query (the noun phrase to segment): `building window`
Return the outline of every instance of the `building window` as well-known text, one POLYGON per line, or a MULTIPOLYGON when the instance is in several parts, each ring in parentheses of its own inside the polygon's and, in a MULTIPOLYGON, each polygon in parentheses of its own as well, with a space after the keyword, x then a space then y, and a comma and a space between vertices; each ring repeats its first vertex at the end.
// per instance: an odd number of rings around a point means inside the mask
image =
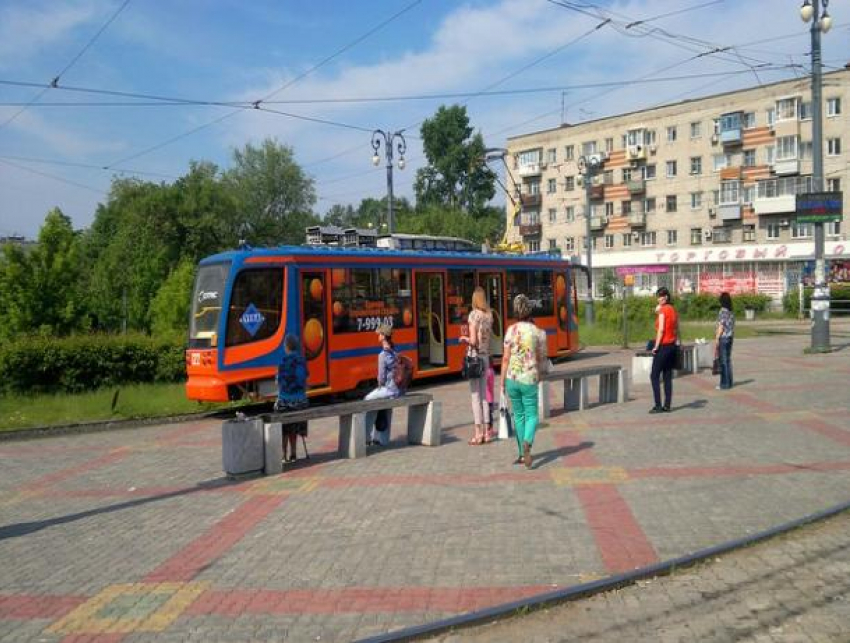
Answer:
POLYGON ((755 112, 745 112, 742 117, 742 125, 744 129, 750 129, 756 127, 756 117, 755 112))
POLYGON ((565 179, 565 191, 573 191, 575 188, 575 177, 573 176, 567 176, 565 179))
POLYGON ((627 232, 622 234, 622 243, 623 247, 630 247, 632 243, 632 233, 627 232))
POLYGON ((826 236, 831 237, 836 237, 840 235, 840 221, 830 221, 825 223, 825 232, 826 236))
POLYGON ((742 238, 743 242, 755 242, 756 238, 756 233, 754 225, 747 225, 743 227, 742 234, 742 238))
POLYGON ((666 177, 671 178, 675 177, 677 173, 677 161, 666 161, 666 177))
POLYGON ((632 172, 631 168, 623 168, 622 171, 622 182, 625 183, 631 181, 632 177, 632 172))
POLYGON ((548 211, 548 215, 549 223, 556 223, 557 217, 557 210, 554 208, 549 208, 548 211))
POLYGON ((540 243, 539 239, 530 239, 525 242, 528 248, 528 252, 540 252, 540 243))
POLYGON ((692 139, 701 138, 701 122, 698 121, 690 123, 690 138, 692 139))
POLYGON ((719 205, 720 201, 720 191, 719 189, 717 190, 713 190, 712 193, 712 204, 716 206, 717 205, 719 205))
POLYGON ((565 251, 569 253, 573 253, 575 249, 575 237, 566 237, 564 245, 565 251))
POLYGON ((556 148, 549 148, 547 151, 547 159, 548 163, 555 164, 557 161, 557 153, 556 148))
POLYGON ((614 139, 611 137, 609 137, 605 139, 605 151, 608 152, 612 152, 614 149, 614 139))
POLYGON ((809 102, 802 102, 800 105, 800 120, 811 120, 812 116, 812 104, 809 100, 809 102))
POLYGON ((566 220, 569 224, 569 222, 574 222, 575 220, 575 207, 573 206, 567 206, 566 209, 566 220))
POLYGON ((608 234, 604 235, 604 246, 606 249, 610 249, 614 248, 614 235, 612 234, 608 234))
POLYGON ((548 239, 548 246, 549 250, 556 250, 557 248, 557 244, 556 239, 548 239))
POLYGON ((540 195, 540 180, 532 180, 534 181, 529 181, 525 184, 527 189, 527 194, 532 195, 540 195))
POLYGON ((612 202, 606 202, 605 205, 605 216, 609 218, 613 216, 614 214, 614 203, 612 202))
POLYGON ((832 98, 828 98, 826 102, 827 106, 826 115, 830 117, 836 116, 841 114, 841 101, 840 97, 836 97, 832 98))
POLYGON ((787 98, 783 99, 777 100, 776 105, 776 121, 792 120, 796 120, 798 116, 797 102, 797 98, 787 98))
POLYGON ((766 225, 767 233, 767 240, 774 240, 779 239, 780 235, 780 225, 776 223, 771 223, 766 225))
POLYGON ((542 159, 542 150, 539 148, 536 149, 523 151, 517 154, 517 165, 521 168, 539 165, 542 159))
POLYGON ((566 146, 565 147, 565 159, 568 160, 573 160, 574 158, 574 145, 568 145, 566 146))
POLYGON ((729 181, 721 181, 720 198, 720 204, 723 205, 735 205, 740 203, 740 182, 736 180, 729 181))
POLYGON ((656 206, 656 197, 649 197, 644 200, 644 210, 647 214, 655 212, 656 206))
POLYGON ((597 151, 597 145, 596 141, 590 141, 582 143, 582 155, 588 155, 595 154, 597 151))
POLYGON ((776 118, 776 112, 774 108, 766 108, 766 122, 769 127, 774 125, 776 118))
POLYGON ((741 191, 743 204, 750 206, 752 205, 754 199, 755 191, 756 186, 752 185, 747 186, 742 186, 741 191))
POLYGON ((645 180, 654 180, 656 177, 656 167, 653 163, 652 165, 647 165, 642 168, 642 175, 645 180))
POLYGON ((712 156, 713 164, 713 170, 717 172, 731 165, 731 159, 730 155, 723 153, 720 154, 716 154, 712 156))
POLYGON ((765 147, 766 159, 766 163, 771 166, 775 161, 775 145, 770 145, 765 147))
POLYGON ((650 232, 644 232, 640 233, 640 237, 641 245, 645 247, 651 246, 655 246, 656 242, 656 234, 655 230, 650 232))
POLYGON ((801 141, 800 146, 799 155, 801 160, 811 160, 813 157, 813 141, 801 141))
POLYGON ((666 130, 667 134, 667 142, 675 142, 677 139, 677 126, 668 126, 666 130))
POLYGON ((547 180, 547 194, 552 194, 556 193, 557 187, 557 181, 554 177, 547 180))
POLYGON ((810 223, 805 223, 794 221, 791 227, 791 235, 792 239, 808 238, 812 236, 811 229, 812 231, 810 223))
POLYGON ((632 209, 631 205, 631 201, 622 201, 621 204, 621 214, 623 215, 627 215, 631 213, 632 209))
POLYGON ((837 156, 841 154, 841 138, 831 138, 827 140, 827 155, 832 156, 837 156))
POLYGON ((666 212, 677 212, 677 195, 666 195, 666 212))
POLYGON ((690 157, 690 175, 698 175, 702 173, 702 157, 690 157))
POLYGON ((667 246, 673 246, 677 244, 677 230, 667 230, 667 246))
POLYGON ((702 228, 690 228, 690 245, 702 245, 702 228))
POLYGON ((840 182, 840 178, 827 178, 826 183, 827 191, 832 192, 836 192, 841 191, 840 182))
POLYGON ((748 150, 744 150, 742 156, 742 165, 745 167, 752 167, 756 165, 756 149, 750 149, 748 150))
POLYGON ((603 173, 603 185, 613 185, 614 179, 613 181, 614 170, 604 170, 603 173))
POLYGON ((702 192, 691 192, 690 195, 691 205, 691 209, 695 210, 702 208, 702 192))

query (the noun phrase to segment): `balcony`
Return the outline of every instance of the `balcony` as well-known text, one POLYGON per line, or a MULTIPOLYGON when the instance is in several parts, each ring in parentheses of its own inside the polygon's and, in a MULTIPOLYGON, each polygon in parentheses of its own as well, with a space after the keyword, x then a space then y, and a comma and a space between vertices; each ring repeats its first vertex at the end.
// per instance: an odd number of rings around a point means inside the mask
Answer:
POLYGON ((788 177, 757 181, 757 189, 753 203, 755 215, 784 214, 793 214, 796 210, 796 194, 812 192, 812 177, 788 177))
POLYGON ((604 185, 592 185, 590 189, 590 198, 594 200, 603 199, 604 197, 604 185))
POLYGON ((646 188, 646 183, 644 179, 632 179, 626 182, 626 186, 628 190, 631 195, 644 193, 646 188))
POLYGON ((741 145, 742 141, 742 133, 741 112, 725 113, 720 117, 720 125, 719 140, 723 146, 741 145))
POLYGON ((519 226, 520 235, 524 237, 535 236, 539 236, 542 231, 542 223, 534 223, 532 224, 527 224, 519 226))
POLYGON ((542 198, 540 194, 520 194, 520 203, 523 208, 535 208, 541 206, 542 198))
POLYGON ((639 145, 628 145, 626 155, 626 159, 630 161, 636 161, 645 160, 647 156, 646 151, 646 146, 637 144, 639 145))
POLYGON ((525 177, 540 175, 547 167, 547 162, 539 162, 537 163, 531 163, 517 166, 517 171, 520 177, 525 177))
POLYGON ((720 203, 717 209, 717 216, 722 221, 732 221, 741 219, 742 207, 740 203, 728 204, 720 203))
POLYGON ((628 214, 628 222, 630 226, 635 227, 645 227, 646 223, 646 213, 641 211, 633 211, 628 214))
POLYGON ((601 230, 604 228, 606 221, 605 217, 601 216, 591 216, 590 220, 590 224, 591 230, 601 230))
POLYGON ((773 168, 775 174, 781 176, 798 174, 800 170, 800 162, 798 158, 775 160, 773 168))

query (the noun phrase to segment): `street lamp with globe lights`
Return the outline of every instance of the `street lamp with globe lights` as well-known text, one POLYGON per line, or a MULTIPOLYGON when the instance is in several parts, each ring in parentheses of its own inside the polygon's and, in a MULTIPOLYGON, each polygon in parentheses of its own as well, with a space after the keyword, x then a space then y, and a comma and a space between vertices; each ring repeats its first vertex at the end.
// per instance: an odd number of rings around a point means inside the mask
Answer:
POLYGON ((593 180, 602 168, 603 158, 600 154, 581 155, 577 161, 579 173, 583 175, 583 179, 585 190, 585 210, 586 232, 585 238, 587 279, 587 296, 585 308, 585 317, 588 324, 594 324, 593 291, 592 268, 592 239, 591 216, 591 196, 593 180))
MULTIPOLYGON (((812 72, 811 76, 813 165, 812 192, 818 193, 824 190, 823 162, 821 33, 827 33, 831 27, 832 20, 827 11, 829 0, 804 0, 800 10, 801 19, 805 22, 811 22, 811 50, 812 72), (819 11, 822 4, 823 12, 819 11)), ((830 352, 830 337, 829 320, 830 298, 826 275, 824 255, 825 251, 824 221, 815 221, 815 284, 811 303, 812 327, 811 338, 811 351, 816 352, 830 352)))
POLYGON ((399 155, 398 166, 399 170, 404 170, 405 164, 404 154, 406 150, 406 141, 403 135, 403 130, 392 132, 377 129, 373 132, 371 142, 374 152, 372 159, 373 165, 377 167, 380 163, 379 151, 383 143, 387 174, 387 223, 388 233, 392 234, 394 230, 393 213, 393 147, 395 143, 399 155))

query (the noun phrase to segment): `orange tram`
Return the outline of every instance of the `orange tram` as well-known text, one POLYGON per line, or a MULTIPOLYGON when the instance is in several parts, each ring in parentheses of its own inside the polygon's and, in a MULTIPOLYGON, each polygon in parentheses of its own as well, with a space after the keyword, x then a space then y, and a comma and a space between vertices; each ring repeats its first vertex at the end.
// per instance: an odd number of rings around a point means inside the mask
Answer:
POLYGON ((311 396, 340 393, 366 387, 376 379, 379 347, 374 331, 382 322, 393 325, 396 349, 413 359, 415 379, 460 372, 466 346, 458 340, 467 332, 466 323, 474 287, 483 286, 494 314, 491 354, 497 359, 501 355, 504 329, 511 324, 511 300, 520 292, 531 298, 535 322, 546 331, 550 358, 565 356, 578 350, 577 303, 573 267, 558 257, 480 253, 296 246, 273 248, 235 250, 202 259, 194 285, 186 362, 188 378, 185 392, 190 400, 225 401, 246 397, 263 398, 276 396, 275 373, 282 356, 284 335, 291 332, 300 338, 309 370, 308 388, 311 396))

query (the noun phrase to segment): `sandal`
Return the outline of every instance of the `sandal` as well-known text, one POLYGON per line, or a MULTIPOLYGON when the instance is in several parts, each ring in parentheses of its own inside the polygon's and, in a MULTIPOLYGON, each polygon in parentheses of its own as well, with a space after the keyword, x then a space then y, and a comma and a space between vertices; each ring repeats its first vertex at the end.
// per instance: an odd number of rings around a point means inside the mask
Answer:
POLYGON ((531 452, 531 445, 525 441, 523 444, 523 448, 524 464, 527 469, 531 469, 532 467, 533 458, 531 452))
POLYGON ((515 465, 523 464, 524 463, 524 459, 522 455, 519 455, 516 460, 514 460, 512 464, 515 465))
POLYGON ((471 446, 477 446, 482 445, 485 443, 485 439, 483 435, 481 436, 475 436, 468 441, 468 445, 471 446))

